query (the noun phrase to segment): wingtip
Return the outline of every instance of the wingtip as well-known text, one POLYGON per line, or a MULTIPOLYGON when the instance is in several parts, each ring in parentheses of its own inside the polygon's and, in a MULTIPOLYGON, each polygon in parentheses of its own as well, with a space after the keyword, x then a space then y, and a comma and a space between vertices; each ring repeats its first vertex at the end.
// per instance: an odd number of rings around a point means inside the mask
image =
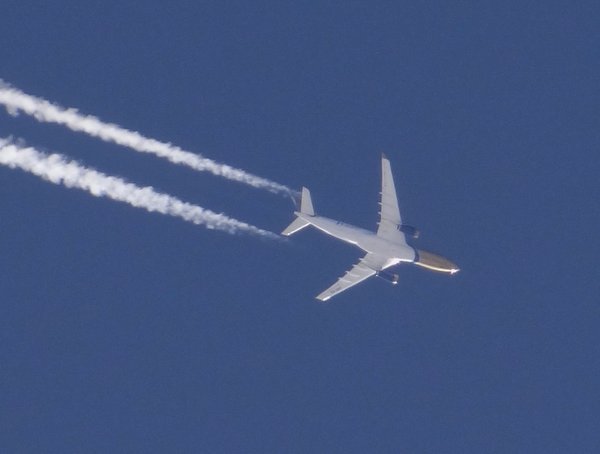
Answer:
POLYGON ((385 153, 382 152, 381 155, 382 159, 388 160, 388 159, 385 153))

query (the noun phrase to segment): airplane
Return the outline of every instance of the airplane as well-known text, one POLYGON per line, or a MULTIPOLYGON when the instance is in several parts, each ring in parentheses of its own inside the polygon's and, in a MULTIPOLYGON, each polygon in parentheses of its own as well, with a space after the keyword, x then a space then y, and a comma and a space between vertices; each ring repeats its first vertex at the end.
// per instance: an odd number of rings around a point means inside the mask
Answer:
POLYGON ((430 270, 452 274, 458 273, 459 269, 456 264, 441 256, 414 248, 406 243, 406 234, 418 239, 419 232, 416 228, 402 223, 390 162, 386 156, 382 153, 382 185, 380 205, 381 209, 377 233, 315 214, 310 192, 306 187, 302 187, 300 206, 300 211, 295 211, 295 219, 281 234, 288 237, 310 225, 329 235, 356 246, 365 251, 366 255, 343 276, 338 279, 334 284, 316 297, 318 300, 325 301, 374 275, 384 279, 396 285, 400 276, 385 270, 402 262, 412 263, 430 270))

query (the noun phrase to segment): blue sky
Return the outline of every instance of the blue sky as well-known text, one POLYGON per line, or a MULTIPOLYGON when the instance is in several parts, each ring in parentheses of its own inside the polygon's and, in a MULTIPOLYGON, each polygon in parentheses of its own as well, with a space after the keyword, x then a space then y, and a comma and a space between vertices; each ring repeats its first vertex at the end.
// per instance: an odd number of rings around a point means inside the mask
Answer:
MULTIPOLYGON (((599 54, 598 6, 592 2, 150 2, 57 2, 5 2, 0 37, 0 78, 22 90, 287 185, 310 187, 318 213, 369 228, 376 227, 381 151, 391 159, 403 217, 423 232, 414 246, 450 257, 463 271, 452 278, 404 265, 397 287, 373 278, 323 305, 313 299, 356 261, 361 252, 314 231, 302 231, 287 244, 225 234, 47 183, 20 171, 0 168, 1 249, 0 268, 0 447, 8 452, 598 452, 600 444, 598 239, 599 54)), ((17 119, 0 112, 0 136, 22 137, 30 145, 64 154, 84 164, 279 233, 291 221, 293 205, 283 197, 178 166, 20 115, 17 119)))

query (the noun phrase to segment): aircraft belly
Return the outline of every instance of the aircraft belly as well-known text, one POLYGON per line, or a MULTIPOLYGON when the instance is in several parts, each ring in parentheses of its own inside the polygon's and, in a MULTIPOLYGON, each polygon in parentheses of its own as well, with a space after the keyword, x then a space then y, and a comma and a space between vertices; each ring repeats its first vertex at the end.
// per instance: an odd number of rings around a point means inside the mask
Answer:
POLYGON ((349 243, 354 244, 358 244, 362 229, 323 217, 318 216, 310 217, 303 217, 304 219, 320 230, 332 236, 349 243))
POLYGON ((412 262, 415 258, 415 252, 413 248, 405 244, 398 244, 385 239, 367 230, 327 218, 319 216, 304 216, 300 214, 298 215, 304 219, 315 227, 324 232, 343 241, 357 246, 366 252, 389 257, 393 264, 403 261, 412 262))
POLYGON ((415 252, 413 248, 405 244, 395 244, 376 235, 371 234, 367 236, 364 236, 358 244, 359 247, 367 252, 388 257, 396 264, 403 261, 412 262, 415 257, 415 252))

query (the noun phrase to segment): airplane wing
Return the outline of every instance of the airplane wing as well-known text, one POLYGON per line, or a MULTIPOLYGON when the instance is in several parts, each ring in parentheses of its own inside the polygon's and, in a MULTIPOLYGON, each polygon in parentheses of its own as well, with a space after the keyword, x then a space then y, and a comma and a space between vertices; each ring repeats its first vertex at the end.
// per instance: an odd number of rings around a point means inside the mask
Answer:
POLYGON ((322 301, 325 301, 334 296, 374 275, 378 272, 392 265, 394 263, 390 263, 389 258, 381 255, 371 253, 367 253, 359 262, 343 276, 339 278, 337 282, 317 296, 316 298, 322 301))
POLYGON ((405 235, 397 228, 402 224, 393 177, 391 169, 390 162, 385 155, 382 155, 382 185, 380 206, 381 206, 379 225, 377 235, 388 240, 398 243, 405 243, 405 235))

